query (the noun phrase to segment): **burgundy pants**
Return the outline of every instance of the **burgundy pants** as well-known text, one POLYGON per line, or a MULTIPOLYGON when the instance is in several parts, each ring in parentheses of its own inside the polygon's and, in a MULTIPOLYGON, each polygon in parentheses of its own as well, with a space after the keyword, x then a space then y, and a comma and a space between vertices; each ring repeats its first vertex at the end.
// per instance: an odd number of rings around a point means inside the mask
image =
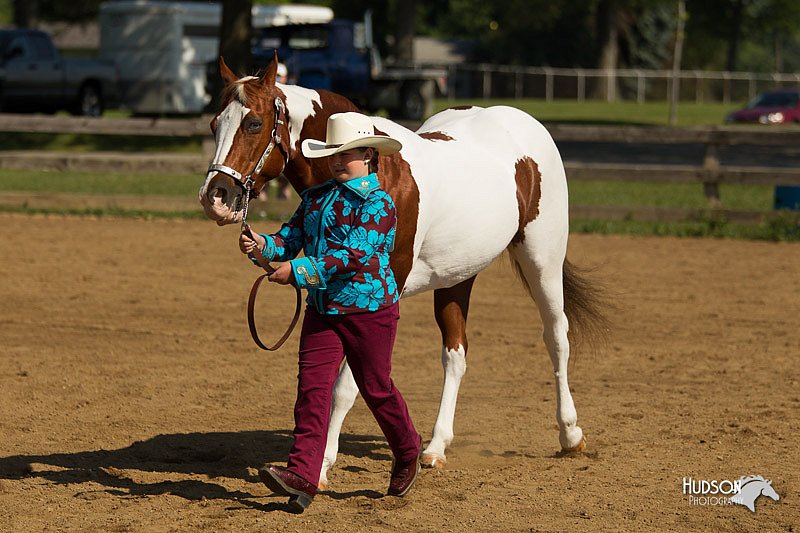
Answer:
POLYGON ((376 311, 342 315, 324 315, 311 308, 306 308, 300 340, 298 390, 294 413, 295 418, 294 441, 288 460, 288 469, 314 485, 318 483, 326 445, 332 398, 332 392, 342 361, 345 356, 364 400, 376 419, 396 459, 403 462, 412 460, 419 454, 421 440, 411 420, 406 403, 391 379, 391 358, 399 314, 399 303, 376 311))

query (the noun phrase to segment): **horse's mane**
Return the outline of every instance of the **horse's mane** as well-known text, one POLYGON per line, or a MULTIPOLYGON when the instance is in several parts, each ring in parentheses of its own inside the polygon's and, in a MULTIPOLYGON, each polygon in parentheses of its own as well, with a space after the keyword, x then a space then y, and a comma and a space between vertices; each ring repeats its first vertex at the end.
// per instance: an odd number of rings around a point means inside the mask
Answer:
POLYGON ((739 480, 741 482, 741 486, 743 486, 751 482, 756 481, 768 482, 763 476, 759 475, 752 475, 750 476, 744 477, 739 480))
POLYGON ((248 103, 250 96, 250 92, 255 93, 256 89, 249 87, 248 82, 260 79, 255 76, 245 76, 227 85, 224 89, 222 99, 223 102, 229 102, 235 100, 246 106, 248 103))

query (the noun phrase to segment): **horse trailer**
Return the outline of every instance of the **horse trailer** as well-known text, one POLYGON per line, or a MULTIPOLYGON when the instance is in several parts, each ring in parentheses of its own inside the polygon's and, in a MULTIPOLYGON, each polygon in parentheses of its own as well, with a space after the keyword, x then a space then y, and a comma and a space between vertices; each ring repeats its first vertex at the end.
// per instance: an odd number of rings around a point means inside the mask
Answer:
MULTIPOLYGON (((201 114, 211 99, 206 89, 207 63, 218 58, 219 28, 222 16, 222 5, 188 2, 167 2, 142 0, 104 2, 100 9, 100 57, 115 62, 119 70, 123 106, 136 114, 152 115, 169 114, 201 114)), ((255 5, 252 12, 253 27, 257 29, 279 25, 302 23, 325 23, 333 18, 333 11, 327 7, 300 5, 255 5)))

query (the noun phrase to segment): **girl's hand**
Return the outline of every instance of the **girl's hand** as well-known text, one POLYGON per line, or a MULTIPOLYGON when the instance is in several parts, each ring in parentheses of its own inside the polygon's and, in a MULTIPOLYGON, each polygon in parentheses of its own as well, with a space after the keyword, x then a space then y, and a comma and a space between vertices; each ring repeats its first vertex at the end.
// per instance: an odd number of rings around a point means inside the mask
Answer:
POLYGON ((245 254, 251 254, 256 257, 261 257, 265 249, 266 243, 264 237, 254 232, 248 227, 240 234, 239 243, 240 250, 245 254))
POLYGON ((281 262, 273 265, 275 272, 268 276, 268 280, 282 285, 290 284, 294 279, 293 273, 290 262, 281 262))

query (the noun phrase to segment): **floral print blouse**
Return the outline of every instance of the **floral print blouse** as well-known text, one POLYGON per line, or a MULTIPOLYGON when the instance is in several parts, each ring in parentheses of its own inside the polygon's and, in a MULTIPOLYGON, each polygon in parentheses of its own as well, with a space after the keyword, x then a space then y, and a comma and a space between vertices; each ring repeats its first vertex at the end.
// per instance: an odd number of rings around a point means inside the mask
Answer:
POLYGON ((291 261, 295 282, 301 288, 308 289, 307 303, 322 314, 341 314, 374 311, 392 304, 399 299, 396 281, 389 264, 389 253, 393 250, 396 226, 396 210, 392 197, 381 188, 375 173, 341 183, 334 179, 303 191, 301 204, 289 220, 274 235, 265 235, 266 245, 263 255, 270 261, 291 261), (294 259, 302 249, 304 257, 294 259))

